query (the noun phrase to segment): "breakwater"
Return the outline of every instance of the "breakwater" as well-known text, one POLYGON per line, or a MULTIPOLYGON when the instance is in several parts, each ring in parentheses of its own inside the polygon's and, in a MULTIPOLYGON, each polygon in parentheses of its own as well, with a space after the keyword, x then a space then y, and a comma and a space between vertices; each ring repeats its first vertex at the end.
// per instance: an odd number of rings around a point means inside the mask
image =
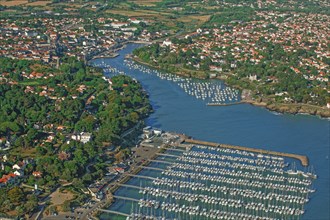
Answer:
POLYGON ((203 141, 191 139, 185 139, 185 141, 184 142, 192 144, 197 144, 215 147, 227 148, 230 149, 246 151, 255 153, 271 155, 276 156, 286 157, 296 159, 300 161, 302 165, 306 167, 309 165, 309 161, 307 156, 295 154, 279 152, 261 149, 245 147, 241 146, 237 146, 225 144, 221 144, 217 143, 203 141))

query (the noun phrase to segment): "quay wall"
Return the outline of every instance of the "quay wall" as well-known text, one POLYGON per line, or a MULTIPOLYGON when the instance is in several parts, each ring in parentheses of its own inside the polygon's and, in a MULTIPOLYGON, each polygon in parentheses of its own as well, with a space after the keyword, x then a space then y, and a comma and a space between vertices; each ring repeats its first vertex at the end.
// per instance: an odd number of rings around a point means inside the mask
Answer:
MULTIPOLYGON (((136 175, 137 174, 143 169, 143 166, 148 166, 151 162, 150 160, 152 160, 158 157, 158 154, 153 155, 149 160, 146 160, 145 162, 144 162, 139 166, 132 170, 131 170, 130 174, 136 175)), ((127 175, 125 176, 117 182, 119 183, 117 184, 116 184, 112 187, 109 189, 109 192, 113 193, 112 194, 121 186, 118 184, 125 184, 128 180, 132 179, 130 178, 132 177, 127 175)))
POLYGON ((185 139, 184 141, 185 143, 194 144, 205 145, 215 147, 219 147, 237 150, 247 151, 250 152, 264 154, 276 156, 291 158, 299 160, 301 162, 302 166, 306 166, 305 167, 309 165, 309 161, 307 156, 303 155, 294 154, 288 153, 279 152, 267 150, 254 148, 245 147, 241 146, 237 146, 225 144, 221 144, 217 143, 203 141, 191 139, 185 139))

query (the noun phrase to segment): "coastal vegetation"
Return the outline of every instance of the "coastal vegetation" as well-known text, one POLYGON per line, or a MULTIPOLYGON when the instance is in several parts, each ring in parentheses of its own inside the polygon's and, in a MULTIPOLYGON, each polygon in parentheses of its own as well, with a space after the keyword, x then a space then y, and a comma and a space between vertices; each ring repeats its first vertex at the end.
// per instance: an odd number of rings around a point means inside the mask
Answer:
POLYGON ((105 174, 106 161, 115 161, 111 157, 104 155, 105 150, 110 146, 125 146, 120 136, 126 131, 134 127, 149 114, 151 108, 147 96, 138 82, 126 76, 116 76, 111 79, 102 79, 102 73, 97 69, 86 66, 81 62, 73 58, 65 58, 59 69, 55 69, 39 62, 1 58, 0 70, 2 82, 0 86, 0 115, 0 148, 6 150, 5 159, 1 164, 0 177, 12 174, 15 170, 19 173, 1 189, 0 212, 7 213, 12 210, 18 215, 31 212, 36 208, 38 196, 29 190, 23 189, 21 183, 33 187, 35 184, 46 191, 54 189, 64 183, 69 183, 74 187, 80 188, 105 174), (19 167, 13 168, 16 163, 19 167), (86 136, 86 141, 81 140, 86 136))

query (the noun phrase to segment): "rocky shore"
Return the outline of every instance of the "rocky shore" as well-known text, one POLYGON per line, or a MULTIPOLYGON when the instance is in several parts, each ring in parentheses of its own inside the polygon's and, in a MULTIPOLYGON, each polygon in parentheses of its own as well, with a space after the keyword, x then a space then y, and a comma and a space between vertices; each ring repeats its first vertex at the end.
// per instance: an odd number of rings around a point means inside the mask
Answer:
POLYGON ((299 104, 291 103, 293 104, 275 103, 268 103, 260 101, 250 100, 243 100, 242 102, 266 108, 271 111, 279 112, 280 113, 301 114, 315 115, 324 118, 330 118, 330 109, 323 107, 316 106, 304 104, 299 104))

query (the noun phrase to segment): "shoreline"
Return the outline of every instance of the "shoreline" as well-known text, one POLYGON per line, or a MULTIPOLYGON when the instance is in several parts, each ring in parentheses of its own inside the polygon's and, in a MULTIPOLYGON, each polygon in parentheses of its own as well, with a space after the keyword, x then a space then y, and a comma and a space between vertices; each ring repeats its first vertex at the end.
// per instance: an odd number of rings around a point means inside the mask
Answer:
MULTIPOLYGON (((311 105, 300 103, 294 103, 290 104, 271 102, 272 103, 267 103, 262 101, 258 101, 250 99, 246 99, 242 98, 242 100, 238 103, 236 104, 248 104, 259 107, 262 107, 274 112, 281 113, 287 113, 295 115, 298 114, 305 114, 313 116, 318 116, 323 119, 329 119, 330 117, 330 110, 320 106, 311 105)), ((159 70, 168 71, 160 68, 160 67, 144 62, 135 56, 131 54, 125 58, 131 59, 136 62, 143 65, 159 70)), ((178 72, 170 72, 170 73, 181 76, 185 77, 194 78, 185 74, 178 72)), ((216 79, 223 80, 226 84, 225 79, 224 79, 220 77, 216 77, 216 79)), ((195 78, 197 79, 207 79, 205 78, 195 78)), ((221 106, 228 106, 226 105, 218 105, 221 106)), ((212 106, 218 106, 216 105, 209 105, 212 106)), ((241 88, 238 89, 242 90, 241 88)))
POLYGON ((260 102, 253 100, 242 100, 241 102, 246 104, 250 104, 256 106, 265 108, 270 111, 280 113, 282 114, 287 113, 295 115, 300 114, 305 114, 311 116, 317 116, 323 119, 329 119, 330 117, 330 109, 326 109, 322 107, 318 106, 314 106, 305 104, 292 104, 276 103, 272 103, 260 102))

